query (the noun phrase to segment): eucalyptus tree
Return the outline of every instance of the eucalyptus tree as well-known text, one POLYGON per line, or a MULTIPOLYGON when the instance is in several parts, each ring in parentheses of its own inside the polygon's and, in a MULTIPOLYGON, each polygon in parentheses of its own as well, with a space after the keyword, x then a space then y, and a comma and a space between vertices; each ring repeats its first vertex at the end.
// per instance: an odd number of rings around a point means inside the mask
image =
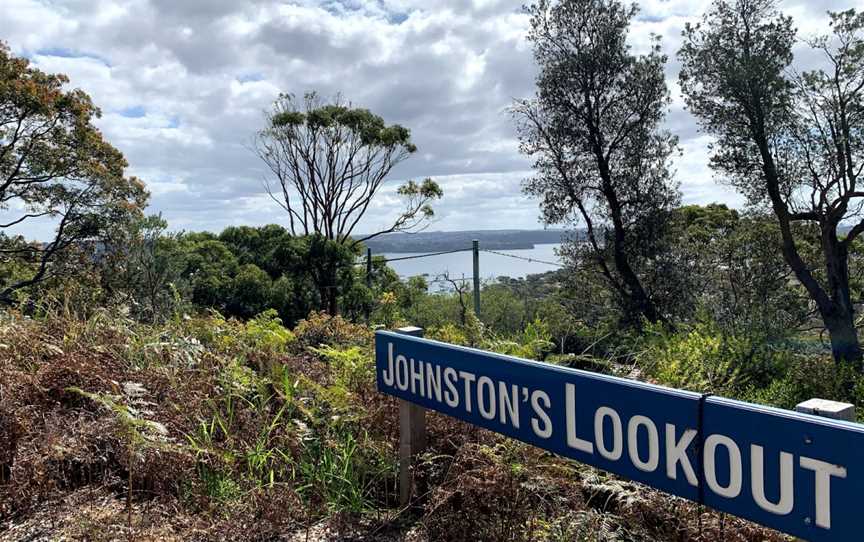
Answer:
POLYGON ((0 281, 0 301, 7 303, 13 300, 16 291, 39 283, 67 269, 53 264, 72 249, 101 240, 114 229, 140 217, 148 196, 142 181, 123 175, 127 164, 122 154, 107 142, 92 122, 101 115, 87 94, 79 89, 66 90, 69 79, 61 74, 47 74, 31 66, 27 59, 15 57, 6 45, 0 42, 0 223, 0 262, 6 265, 27 264, 29 272, 7 281, 0 281), (40 219, 55 225, 53 238, 41 244, 10 233, 12 227, 26 228, 40 219))
MULTIPOLYGON (((397 124, 387 125, 382 118, 366 109, 353 107, 337 95, 329 104, 313 91, 300 100, 291 94, 281 94, 266 115, 266 126, 254 138, 254 150, 274 176, 265 183, 268 194, 287 212, 291 235, 317 236, 337 245, 321 253, 334 255, 358 249, 361 243, 384 233, 414 231, 423 227, 434 214, 431 203, 444 193, 436 182, 428 178, 420 182, 409 180, 398 187, 395 194, 405 203, 401 211, 387 226, 356 236, 356 229, 374 201, 378 201, 391 170, 417 150, 407 128, 397 124)), ((323 307, 335 315, 338 309, 337 278, 343 263, 325 265, 316 276, 316 285, 326 295, 322 300, 323 307)))
POLYGON ((821 61, 816 69, 799 73, 791 67, 796 33, 791 18, 779 12, 773 0, 716 0, 699 25, 687 25, 679 56, 683 65, 679 80, 690 110, 699 118, 702 128, 716 138, 710 165, 755 205, 771 209, 779 227, 783 257, 815 305, 828 332, 834 359, 860 363, 862 351, 856 328, 854 303, 849 278, 850 247, 864 229, 860 216, 864 200, 864 188, 858 184, 862 169, 864 125, 864 16, 852 10, 830 14, 831 35, 804 41, 821 61), (807 248, 812 242, 817 248, 817 258, 807 258, 807 248), (846 223, 852 227, 844 235, 846 223))
POLYGON ((524 191, 540 199, 543 218, 549 224, 584 224, 587 234, 587 248, 578 257, 591 259, 633 323, 638 323, 642 317, 654 322, 665 318, 640 275, 638 253, 651 244, 654 233, 635 226, 646 223, 646 216, 660 217, 679 201, 679 194, 670 172, 670 159, 677 147, 677 139, 660 128, 670 100, 663 73, 667 57, 661 53, 659 39, 653 38, 647 53, 636 55, 627 43, 628 29, 638 9, 615 0, 542 0, 529 7, 531 27, 529 34, 539 71, 535 98, 517 102, 514 106, 522 152, 534 158, 534 176, 524 182, 524 191))
POLYGON ((408 231, 421 227, 434 214, 430 203, 443 195, 439 186, 431 178, 421 182, 409 181, 398 187, 397 194, 405 201, 404 209, 387 227, 353 238, 356 228, 382 189, 392 169, 416 151, 408 129, 397 124, 387 125, 382 118, 366 109, 353 107, 337 95, 331 103, 325 103, 317 93, 307 93, 301 101, 291 94, 281 94, 266 117, 266 127, 257 134, 254 143, 255 151, 275 177, 267 180, 267 192, 287 212, 290 230, 293 235, 319 234, 341 244, 355 245, 381 234, 399 231, 408 231))

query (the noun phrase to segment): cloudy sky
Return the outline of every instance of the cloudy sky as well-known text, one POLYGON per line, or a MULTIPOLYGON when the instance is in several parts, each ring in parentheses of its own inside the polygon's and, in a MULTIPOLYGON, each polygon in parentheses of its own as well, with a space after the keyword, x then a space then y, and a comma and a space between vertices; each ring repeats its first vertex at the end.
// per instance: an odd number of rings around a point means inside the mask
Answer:
MULTIPOLYGON (((518 153, 513 125, 506 109, 513 99, 532 95, 535 69, 525 37, 527 22, 518 0, 301 0, 0 0, 0 39, 44 71, 68 73, 73 85, 87 91, 104 112, 97 124, 128 159, 131 173, 144 179, 152 194, 150 211, 162 213, 173 229, 218 230, 229 224, 287 223, 285 215, 263 192, 264 167, 247 148, 251 135, 262 126, 262 112, 280 91, 300 94, 313 89, 325 95, 342 92, 348 99, 412 130, 419 152, 393 172, 389 192, 381 197, 361 229, 368 231, 392 219, 399 206, 391 191, 401 180, 431 176, 442 184, 446 197, 437 205, 435 230, 539 227, 537 203, 520 194, 520 181, 530 174, 528 161, 518 153)), ((667 124, 681 139, 684 154, 675 164, 686 202, 705 203, 719 201, 738 206, 742 200, 729 189, 717 184, 706 167, 708 138, 699 134, 695 123, 683 107, 676 81, 678 65, 674 58, 684 23, 698 19, 708 2, 680 0, 646 0, 632 29, 631 42, 637 50, 645 46, 651 33, 659 34, 672 60, 666 70, 674 100, 667 124)), ((826 28, 824 10, 852 7, 863 0, 788 0, 781 5, 794 19, 803 36, 826 28)))

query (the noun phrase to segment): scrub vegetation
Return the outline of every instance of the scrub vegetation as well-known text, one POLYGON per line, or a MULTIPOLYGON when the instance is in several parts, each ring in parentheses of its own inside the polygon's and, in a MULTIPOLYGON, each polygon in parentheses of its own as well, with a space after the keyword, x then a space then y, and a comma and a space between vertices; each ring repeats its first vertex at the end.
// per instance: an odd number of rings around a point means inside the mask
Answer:
MULTIPOLYGON (((154 325, 135 321, 123 307, 95 307, 85 316, 61 300, 40 304, 31 317, 9 309, 0 320, 0 344, 5 362, 0 367, 0 425, 0 513, 5 539, 250 540, 404 540, 782 540, 770 532, 520 443, 432 413, 429 417, 429 449, 419 460, 414 473, 419 493, 406 509, 398 505, 396 401, 375 391, 370 327, 316 312, 289 331, 271 310, 244 322, 211 313, 173 313, 168 321, 154 325)), ((501 339, 478 322, 464 329, 450 324, 429 331, 432 336, 525 356, 540 357, 553 346, 544 324, 538 320, 523 336, 501 339)))
MULTIPOLYGON (((66 91, 66 77, 43 74, 0 44, 0 209, 20 213, 0 229, 0 540, 381 540, 780 541, 780 534, 434 413, 428 414, 428 447, 413 469, 416 490, 408 507, 398 505, 398 402, 375 389, 373 330, 419 325, 430 338, 544 362, 786 408, 813 397, 853 402, 864 415, 864 386, 858 330, 864 272, 859 175, 864 125, 864 15, 851 11, 832 14, 830 34, 807 43, 834 68, 799 72, 790 69, 793 24, 770 0, 717 0, 701 25, 686 28, 680 86, 704 129, 718 138, 711 166, 750 201, 746 209, 682 204, 672 172, 678 141, 662 128, 670 97, 663 74, 668 59, 658 41, 642 56, 629 48, 627 31, 638 10, 613 0, 543 0, 528 9, 539 72, 537 94, 512 108, 522 151, 534 160, 536 174, 525 182, 526 196, 539 198, 544 220, 574 230, 561 249, 562 269, 521 279, 501 277, 482 286, 480 314, 473 313, 470 284, 438 276, 451 289, 431 290, 429 277, 400 278, 381 258, 359 263, 366 247, 354 229, 392 169, 417 151, 408 131, 340 98, 279 96, 254 147, 274 175, 268 188, 286 212, 286 225, 228 227, 220 233, 171 231, 161 216, 146 216, 146 185, 124 173, 126 162, 92 124, 100 112, 82 91, 66 91), (35 218, 56 221, 56 237, 46 244, 12 233, 35 218)), ((434 180, 406 181, 397 192, 406 207, 379 234, 423 228, 443 193, 434 180)))

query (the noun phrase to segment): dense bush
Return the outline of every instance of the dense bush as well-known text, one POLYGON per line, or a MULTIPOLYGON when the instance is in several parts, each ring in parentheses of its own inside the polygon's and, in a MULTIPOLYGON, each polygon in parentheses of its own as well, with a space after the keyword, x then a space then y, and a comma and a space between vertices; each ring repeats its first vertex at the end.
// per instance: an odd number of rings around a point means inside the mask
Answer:
MULTIPOLYGON (((259 532, 296 526, 311 518, 342 511, 361 513, 392 499, 394 467, 389 441, 370 420, 379 415, 375 405, 385 408, 387 400, 372 391, 373 369, 368 351, 324 349, 320 360, 286 356, 298 344, 292 332, 282 326, 272 310, 243 323, 214 315, 180 319, 163 326, 140 325, 115 312, 83 321, 56 317, 35 321, 7 312, 0 323, 0 394, 4 398, 0 412, 0 424, 8 428, 0 442, 0 520, 16 517, 47 498, 94 482, 143 504, 153 495, 174 498, 188 513, 245 514, 260 515, 275 497, 293 504, 278 522, 257 525, 259 532), (358 394, 367 408, 355 409, 358 394), (53 413, 47 417, 26 415, 41 411, 53 413)), ((344 330, 351 325, 343 322, 330 337, 340 340, 361 340, 344 330)))
MULTIPOLYGON (((303 538, 324 525, 332 538, 443 540, 697 540, 704 536, 734 540, 780 540, 770 532, 706 512, 697 525, 697 507, 442 416, 428 415, 429 449, 415 468, 419 491, 410 508, 399 508, 396 475, 398 402, 376 392, 369 329, 318 312, 289 332, 271 310, 244 322, 214 313, 175 318, 158 325, 136 323, 124 313, 101 310, 85 321, 58 312, 32 319, 10 311, 0 317, 0 516, 13 539, 38 524, 53 539, 194 539, 198 540, 303 538)), ((529 332, 502 349, 525 348, 525 354, 543 352, 547 333, 538 321, 529 332)), ((472 331, 445 325, 438 334, 457 334, 488 349, 497 339, 477 323, 472 331)))
POLYGON ((751 390, 745 397, 746 399, 787 409, 792 409, 799 403, 812 398, 823 398, 851 403, 858 406, 857 411, 859 421, 864 420, 864 376, 857 368, 844 366, 838 367, 830 356, 796 356, 783 366, 784 372, 766 386, 751 390))
POLYGON ((312 312, 309 316, 298 323, 294 331, 300 346, 313 347, 324 345, 341 346, 367 344, 371 337, 369 329, 361 325, 355 324, 346 320, 340 316, 332 316, 323 311, 319 312, 312 312))
POLYGON ((795 350, 793 345, 775 346, 753 339, 724 333, 717 324, 699 323, 687 329, 672 333, 657 326, 648 329, 647 334, 641 341, 643 348, 638 357, 640 367, 648 377, 657 382, 671 387, 724 396, 788 409, 792 409, 799 403, 812 398, 822 398, 864 405, 864 376, 856 367, 838 366, 829 355, 795 350))
POLYGON ((706 393, 730 396, 740 396, 749 389, 765 387, 774 379, 782 375, 789 363, 790 355, 788 351, 775 349, 747 338, 723 333, 716 325, 709 323, 698 323, 688 329, 670 333, 657 326, 648 329, 645 340, 645 349, 640 355, 641 365, 648 375, 660 382, 673 387, 706 393))

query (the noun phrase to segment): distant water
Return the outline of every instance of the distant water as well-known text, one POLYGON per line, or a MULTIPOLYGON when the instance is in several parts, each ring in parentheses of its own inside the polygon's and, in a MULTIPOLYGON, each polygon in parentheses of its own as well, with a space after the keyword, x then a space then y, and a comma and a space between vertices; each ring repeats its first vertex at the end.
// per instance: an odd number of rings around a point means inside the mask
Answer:
MULTIPOLYGON (((420 275, 427 275, 429 280, 446 272, 453 278, 471 278, 473 272, 472 253, 469 251, 412 259, 389 262, 388 264, 403 278, 420 275)), ((522 278, 530 274, 542 273, 560 268, 553 265, 509 257, 483 251, 481 244, 480 261, 480 274, 482 280, 493 279, 503 275, 515 278, 522 278)), ((555 251, 561 244, 538 244, 532 249, 502 249, 497 252, 518 256, 524 258, 556 262, 560 261, 555 251)), ((387 259, 418 255, 422 253, 382 253, 387 259)))

